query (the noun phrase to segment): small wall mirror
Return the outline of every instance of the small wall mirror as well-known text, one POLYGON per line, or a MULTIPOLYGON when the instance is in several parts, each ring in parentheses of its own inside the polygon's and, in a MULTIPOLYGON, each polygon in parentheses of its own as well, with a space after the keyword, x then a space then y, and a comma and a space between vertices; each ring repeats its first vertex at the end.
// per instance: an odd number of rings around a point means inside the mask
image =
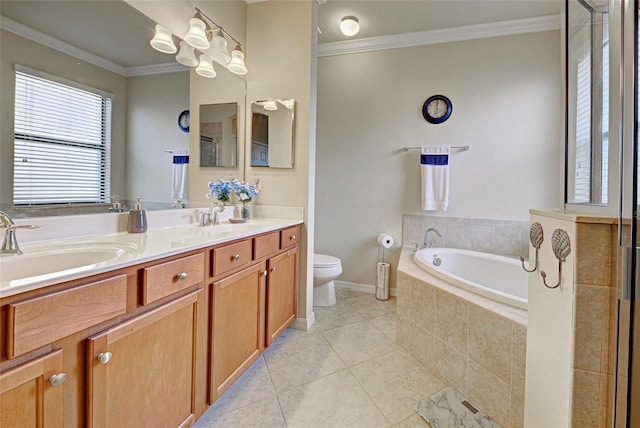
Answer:
POLYGON ((224 103, 222 104, 200 105, 199 142, 200 140, 200 167, 237 167, 237 128, 238 103, 224 103))
POLYGON ((294 140, 293 140, 295 99, 267 99, 252 102, 251 107, 252 114, 251 129, 251 167, 293 168, 294 140))

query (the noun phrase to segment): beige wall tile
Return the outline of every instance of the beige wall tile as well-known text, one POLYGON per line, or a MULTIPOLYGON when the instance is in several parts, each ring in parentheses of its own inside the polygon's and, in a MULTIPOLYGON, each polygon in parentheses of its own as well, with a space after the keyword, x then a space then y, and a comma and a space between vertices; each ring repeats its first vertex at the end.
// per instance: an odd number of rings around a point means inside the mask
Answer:
POLYGON ((428 371, 433 372, 434 370, 434 337, 431 333, 427 332, 411 321, 410 326, 409 346, 406 350, 424 366, 428 371))
POLYGON ((497 376, 506 383, 510 384, 511 380, 512 346, 513 330, 513 324, 512 322, 489 311, 472 304, 469 304, 469 311, 468 357, 484 367, 497 376))
POLYGON ((468 391, 467 357, 436 338, 435 340, 434 355, 433 374, 440 380, 456 389, 465 396, 468 391))
POLYGON ((576 369, 573 369, 573 388, 572 411, 572 427, 598 427, 602 425, 599 419, 599 403, 600 381, 600 374, 576 369))
POLYGON ((612 423, 613 391, 613 375, 607 374, 601 374, 600 377, 599 411, 599 420, 603 422, 603 427, 611 427, 612 423))
POLYGON ((511 403, 509 427, 514 428, 524 428, 524 388, 521 392, 515 391, 512 387, 511 394, 511 403))
POLYGON ((511 375, 511 384, 512 390, 521 393, 524 398, 526 369, 526 355, 527 327, 514 323, 513 326, 512 352, 511 375))
POLYGON ((410 315, 409 311, 410 309, 409 304, 411 300, 412 292, 414 281, 410 276, 401 271, 397 271, 397 295, 396 310, 398 314, 408 318, 410 315))
POLYGON ((426 283, 417 283, 412 289, 413 293, 410 305, 411 320, 427 331, 433 334, 434 333, 436 300, 436 288, 426 283))
POLYGON ((604 371, 606 366, 601 368, 603 345, 608 342, 608 332, 603 331, 603 325, 608 325, 609 289, 596 286, 576 285, 576 301, 574 319, 575 336, 574 357, 574 367, 594 372, 604 371))
POLYGON ((396 337, 395 341, 398 346, 408 351, 409 347, 410 329, 410 320, 405 316, 398 314, 396 324, 396 337))
POLYGON ((509 385, 481 366, 475 363, 471 360, 468 360, 468 392, 467 396, 471 402, 478 406, 481 410, 492 418, 502 426, 508 426, 511 409, 511 393, 509 385))
POLYGON ((603 286, 609 286, 611 282, 611 225, 603 224, 577 223, 576 226, 576 283, 603 286))
POLYGON ((468 304, 467 302, 448 293, 437 289, 436 292, 436 308, 435 331, 435 336, 458 351, 466 355, 467 351, 468 325, 468 304))

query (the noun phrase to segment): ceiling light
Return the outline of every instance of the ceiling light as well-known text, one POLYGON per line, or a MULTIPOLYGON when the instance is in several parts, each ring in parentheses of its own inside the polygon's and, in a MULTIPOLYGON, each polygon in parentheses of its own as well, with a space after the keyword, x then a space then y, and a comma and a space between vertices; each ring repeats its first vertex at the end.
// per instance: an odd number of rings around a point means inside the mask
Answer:
POLYGON ((356 35, 359 31, 360 25, 359 27, 359 22, 357 18, 353 16, 348 16, 343 18, 342 19, 340 25, 340 29, 343 34, 350 37, 356 35))
POLYGON ((180 49, 178 53, 175 58, 177 62, 186 66, 190 67, 194 67, 198 65, 198 60, 194 52, 194 48, 188 44, 184 41, 180 41, 179 46, 180 44, 180 49))
POLYGON ((207 29, 207 25, 204 21, 197 17, 199 13, 189 20, 190 27, 188 33, 184 36, 184 40, 192 46, 197 49, 203 50, 208 48, 210 44, 206 33, 207 29))
POLYGON ((245 56, 241 49, 241 46, 238 44, 231 54, 231 60, 228 66, 229 71, 236 74, 241 75, 245 75, 248 71, 245 64, 244 59, 245 56))
POLYGON ((158 24, 155 27, 155 34, 153 38, 150 42, 150 45, 155 49, 163 53, 170 54, 177 52, 177 49, 173 41, 172 34, 170 31, 158 24))
POLYGON ((208 78, 212 78, 216 77, 216 73, 213 67, 212 62, 212 58, 206 55, 201 54, 199 63, 195 70, 200 76, 208 78))

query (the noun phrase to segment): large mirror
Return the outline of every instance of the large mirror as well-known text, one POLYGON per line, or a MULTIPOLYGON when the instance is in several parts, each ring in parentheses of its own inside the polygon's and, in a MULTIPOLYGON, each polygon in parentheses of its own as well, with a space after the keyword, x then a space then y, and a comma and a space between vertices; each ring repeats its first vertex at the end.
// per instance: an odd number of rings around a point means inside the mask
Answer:
POLYGON ((251 160, 250 165, 254 167, 293 168, 294 150, 294 133, 295 99, 267 99, 252 102, 251 107, 252 114, 251 129, 251 160))
MULTIPOLYGON (((242 107, 237 116, 244 115, 245 81, 222 67, 215 67, 218 75, 214 80, 195 76, 197 93, 194 110, 193 78, 188 68, 177 63, 172 56, 155 51, 149 44, 156 22, 122 0, 98 1, 19 1, 1 0, 0 5, 0 83, 1 100, 0 153, 0 208, 16 217, 54 215, 65 215, 108 212, 110 205, 109 197, 116 194, 128 209, 137 196, 141 196, 146 209, 165 209, 171 207, 173 158, 168 152, 191 149, 190 163, 197 169, 200 163, 197 139, 198 129, 198 104, 238 102, 242 107), (80 204, 62 203, 14 207, 14 113, 16 64, 66 82, 95 90, 112 100, 110 143, 110 155, 103 160, 108 172, 99 186, 99 201, 80 204), (191 133, 179 127, 179 117, 185 110, 191 110, 191 133), (208 84, 225 85, 224 99, 208 88, 202 89, 208 84)), ((243 178, 242 151, 237 149, 235 154, 224 155, 219 160, 225 165, 236 165, 233 174, 243 178)), ((228 168, 216 172, 210 168, 204 168, 207 180, 230 173, 228 168)), ((236 133, 237 147, 244 145, 244 132, 236 133)), ((165 7, 156 2, 148 7, 170 9, 174 3, 168 2, 165 7)), ((192 14, 192 7, 185 3, 186 15, 192 14)), ((238 129, 244 129, 244 120, 239 120, 238 129)), ((71 130, 82 125, 71 123, 71 130)))
POLYGON ((609 175, 609 55, 608 0, 567 0, 567 48, 566 59, 567 75, 566 184, 566 202, 570 204, 593 205, 608 205, 609 175))
POLYGON ((238 149, 237 145, 238 135, 238 103, 221 103, 223 104, 200 105, 199 125, 200 153, 200 167, 237 167, 238 149))

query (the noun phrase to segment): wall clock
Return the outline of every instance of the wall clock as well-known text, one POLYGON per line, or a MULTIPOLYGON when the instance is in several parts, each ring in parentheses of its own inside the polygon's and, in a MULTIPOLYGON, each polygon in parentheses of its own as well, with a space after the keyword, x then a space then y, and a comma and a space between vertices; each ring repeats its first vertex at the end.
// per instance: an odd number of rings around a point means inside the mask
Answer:
POLYGON ((444 122, 450 117, 452 110, 452 103, 446 96, 440 95, 433 95, 426 100, 422 108, 423 117, 429 122, 435 124, 439 124, 444 122))
POLYGON ((180 129, 184 132, 189 132, 190 124, 190 112, 189 110, 185 110, 180 113, 180 114, 178 118, 178 125, 180 129))

